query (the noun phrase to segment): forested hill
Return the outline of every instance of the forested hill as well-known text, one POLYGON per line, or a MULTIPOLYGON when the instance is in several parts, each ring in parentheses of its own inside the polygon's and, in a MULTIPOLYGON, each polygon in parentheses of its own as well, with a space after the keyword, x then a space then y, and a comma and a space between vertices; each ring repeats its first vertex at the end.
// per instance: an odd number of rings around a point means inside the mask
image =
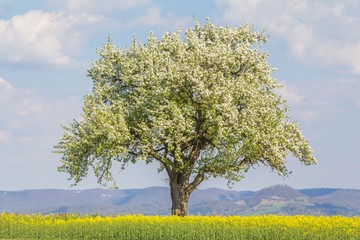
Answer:
MULTIPOLYGON (((198 215, 240 215, 271 214, 294 215, 300 214, 323 215, 345 215, 349 216, 360 215, 360 190, 323 188, 313 189, 303 189, 297 190, 285 185, 277 185, 257 191, 237 191, 212 188, 208 189, 195 191, 190 198, 189 214, 198 215)), ((104 215, 125 214, 164 215, 169 215, 171 205, 169 189, 164 187, 152 187, 141 189, 109 190, 101 189, 77 190, 35 190, 13 191, 0 191, 0 212, 25 213, 40 213, 44 214, 57 213, 100 214, 104 215)))

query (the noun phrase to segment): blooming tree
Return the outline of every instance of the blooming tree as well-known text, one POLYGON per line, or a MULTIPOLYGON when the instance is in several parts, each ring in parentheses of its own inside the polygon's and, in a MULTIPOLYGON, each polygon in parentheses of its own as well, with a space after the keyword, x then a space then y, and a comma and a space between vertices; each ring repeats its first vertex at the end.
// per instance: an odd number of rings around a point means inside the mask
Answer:
POLYGON ((93 170, 100 183, 112 181, 111 168, 113 161, 121 162, 124 169, 129 162, 145 161, 147 163, 158 162, 160 171, 166 171, 171 191, 172 207, 172 215, 186 216, 190 194, 205 180, 211 177, 222 177, 231 182, 238 181, 243 178, 243 174, 253 165, 265 165, 282 176, 289 175, 285 165, 287 156, 291 154, 307 165, 316 163, 309 145, 298 128, 298 124, 290 121, 285 100, 274 91, 281 86, 271 75, 273 70, 268 63, 268 54, 260 48, 266 40, 266 36, 246 25, 235 28, 229 26, 219 27, 208 21, 202 26, 195 20, 195 27, 187 29, 182 37, 181 31, 168 32, 160 40, 150 33, 146 44, 138 44, 134 38, 132 45, 125 49, 119 49, 112 44, 110 39, 99 52, 100 57, 87 72, 93 81, 93 92, 84 97, 82 121, 74 121, 64 128, 64 134, 58 144, 55 152, 61 154, 61 165, 58 170, 68 173, 75 184, 87 176, 89 168, 93 170))

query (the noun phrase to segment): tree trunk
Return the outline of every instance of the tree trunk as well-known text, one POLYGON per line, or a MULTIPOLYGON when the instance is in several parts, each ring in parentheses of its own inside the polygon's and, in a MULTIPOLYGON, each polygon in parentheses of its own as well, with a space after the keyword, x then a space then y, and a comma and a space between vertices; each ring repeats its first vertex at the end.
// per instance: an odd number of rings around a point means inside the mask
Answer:
POLYGON ((174 173, 170 178, 170 185, 172 204, 172 208, 171 213, 172 215, 181 216, 186 216, 187 214, 188 203, 191 192, 188 187, 189 185, 188 181, 189 181, 188 177, 181 173, 174 173))

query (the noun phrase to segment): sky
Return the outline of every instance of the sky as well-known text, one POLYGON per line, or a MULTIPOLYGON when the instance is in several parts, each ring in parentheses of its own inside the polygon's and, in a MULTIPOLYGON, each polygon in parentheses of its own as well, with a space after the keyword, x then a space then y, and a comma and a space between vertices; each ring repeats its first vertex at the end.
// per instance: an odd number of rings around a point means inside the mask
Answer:
MULTIPOLYGON (((57 144, 62 134, 61 124, 65 125, 80 116, 84 95, 92 92, 92 81, 87 75, 87 70, 98 57, 95 50, 100 49, 110 34, 114 44, 121 49, 129 46, 135 34, 139 42, 145 43, 148 35, 152 30, 158 38, 168 31, 175 31, 179 27, 183 30, 194 26, 194 16, 203 24, 208 17, 215 25, 236 27, 248 23, 258 31, 265 30, 269 38, 263 49, 270 54, 269 61, 272 67, 277 68, 272 76, 285 85, 278 91, 287 101, 293 121, 299 122, 301 130, 313 149, 318 165, 304 166, 296 159, 289 156, 287 166, 293 173, 285 179, 263 166, 257 166, 249 170, 244 179, 232 186, 233 190, 257 190, 277 184, 286 184, 296 189, 325 187, 360 189, 360 28, 360 1, 352 0, 335 1, 305 0, 187 0, 180 1, 168 0, 124 0, 120 1, 102 0, 0 0, 0 190, 12 191, 27 189, 68 189, 71 185, 67 174, 57 172, 61 157, 53 153, 53 146, 57 144)), ((120 167, 114 166, 113 173, 119 188, 143 188, 151 186, 168 186, 165 173, 158 174, 156 165, 137 163, 120 172, 120 167)), ((79 185, 70 189, 84 189, 101 187, 90 173, 79 185)), ((228 188, 224 179, 214 179, 203 183, 200 188, 228 188)))

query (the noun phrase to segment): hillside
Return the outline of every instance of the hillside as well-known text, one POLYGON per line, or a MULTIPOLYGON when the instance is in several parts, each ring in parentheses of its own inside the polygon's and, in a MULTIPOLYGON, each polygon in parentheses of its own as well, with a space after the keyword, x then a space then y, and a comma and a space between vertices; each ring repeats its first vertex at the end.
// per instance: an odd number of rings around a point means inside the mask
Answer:
MULTIPOLYGON (((360 214, 360 190, 342 189, 303 189, 297 190, 285 185, 277 185, 257 191, 237 191, 212 188, 195 191, 190 198, 189 207, 189 214, 198 215, 244 215, 267 214, 295 215, 300 214, 323 215, 344 215, 351 216, 360 214)), ((54 213, 103 214, 103 215, 124 214, 168 215, 171 207, 169 189, 165 187, 151 187, 142 189, 109 190, 101 189, 77 190, 35 190, 13 191, 0 191, 0 212, 25 213, 41 213, 45 214, 54 213)))

